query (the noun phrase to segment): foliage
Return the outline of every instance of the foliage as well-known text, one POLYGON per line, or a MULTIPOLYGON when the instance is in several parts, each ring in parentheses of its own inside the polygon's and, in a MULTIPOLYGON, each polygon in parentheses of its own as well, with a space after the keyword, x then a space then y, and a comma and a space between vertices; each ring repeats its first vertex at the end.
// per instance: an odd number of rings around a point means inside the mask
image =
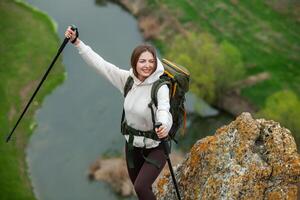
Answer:
MULTIPOLYGON (((250 87, 243 88, 241 94, 246 97, 253 103, 260 108, 264 106, 265 100, 272 94, 285 88, 292 90, 298 95, 300 94, 300 53, 299 55, 300 39, 299 13, 299 1, 265 0, 240 1, 234 0, 228 1, 209 1, 173 0, 151 0, 147 1, 153 8, 152 10, 163 8, 168 11, 167 14, 177 20, 183 29, 210 33, 215 37, 217 42, 228 41, 239 49, 243 58, 243 62, 246 67, 246 76, 254 75, 265 71, 272 75, 270 79, 250 87)), ((168 46, 169 42, 164 45, 168 46)))
POLYGON ((197 34, 199 33, 190 32, 184 37, 179 35, 175 37, 172 44, 168 48, 166 55, 166 57, 186 67, 190 70, 192 82, 191 85, 191 91, 195 93, 195 94, 209 102, 214 102, 222 93, 230 88, 234 82, 242 78, 245 72, 240 53, 237 48, 236 48, 227 41, 223 41, 220 45, 216 43, 215 39, 209 34, 205 33, 197 34))
POLYGON ((290 130, 298 142, 300 142, 300 126, 299 122, 300 116, 300 100, 295 93, 290 90, 284 90, 275 93, 269 97, 268 97, 266 101, 265 108, 261 110, 258 114, 258 116, 280 122, 281 124, 290 130))
POLYGON ((17 3, 10 0, 0 0, 0 19, 5 19, 0 21, 0 53, 1 57, 0 62, 0 139, 0 199, 9 200, 30 200, 35 199, 27 172, 27 167, 25 159, 25 149, 27 145, 28 139, 32 131, 33 117, 34 112, 39 106, 45 95, 52 91, 54 87, 61 83, 64 79, 62 61, 59 59, 33 103, 16 130, 14 135, 9 143, 5 142, 6 137, 18 118, 37 85, 46 68, 57 51, 58 45, 58 38, 55 31, 55 26, 51 20, 45 14, 40 12, 21 1, 17 3))

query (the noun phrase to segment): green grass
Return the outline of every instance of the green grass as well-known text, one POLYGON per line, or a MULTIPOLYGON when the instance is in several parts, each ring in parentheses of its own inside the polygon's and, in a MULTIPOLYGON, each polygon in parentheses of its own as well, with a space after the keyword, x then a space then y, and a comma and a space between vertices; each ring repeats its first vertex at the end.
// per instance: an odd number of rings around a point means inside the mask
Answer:
POLYGON ((164 0, 152 0, 148 3, 153 7, 161 7, 163 3, 177 17, 181 24, 193 24, 194 29, 198 31, 205 31, 211 33, 219 41, 227 40, 233 44, 241 51, 245 65, 247 68, 247 75, 251 75, 266 71, 271 74, 271 79, 252 87, 246 88, 241 92, 259 107, 263 107, 266 98, 275 92, 284 89, 290 89, 300 96, 300 23, 296 21, 296 17, 288 13, 284 13, 276 11, 265 1, 256 0, 250 1, 240 1, 226 0, 218 1, 164 0))
POLYGON ((19 3, 9 0, 0 0, 0 57, 0 137, 0 200, 30 200, 35 199, 30 181, 28 177, 25 156, 25 150, 29 137, 32 132, 33 116, 35 111, 40 105, 43 99, 53 88, 64 80, 63 68, 61 59, 59 59, 50 74, 16 131, 10 143, 5 143, 5 138, 14 125, 24 107, 28 101, 45 71, 56 53, 59 46, 58 39, 53 22, 44 14, 20 2, 19 3))

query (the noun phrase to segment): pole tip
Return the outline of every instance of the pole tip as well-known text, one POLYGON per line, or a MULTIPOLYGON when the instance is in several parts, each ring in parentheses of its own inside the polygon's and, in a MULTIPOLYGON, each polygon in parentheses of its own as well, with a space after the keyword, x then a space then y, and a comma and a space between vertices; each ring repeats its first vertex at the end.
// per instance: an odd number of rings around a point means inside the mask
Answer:
POLYGON ((11 137, 12 136, 8 136, 6 139, 6 143, 8 143, 10 141, 11 137))

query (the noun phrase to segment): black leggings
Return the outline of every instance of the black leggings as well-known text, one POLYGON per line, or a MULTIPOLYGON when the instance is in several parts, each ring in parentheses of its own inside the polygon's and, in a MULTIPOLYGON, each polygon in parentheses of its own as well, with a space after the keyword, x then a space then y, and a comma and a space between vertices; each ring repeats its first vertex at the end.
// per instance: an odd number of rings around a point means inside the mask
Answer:
MULTIPOLYGON (((134 168, 129 168, 127 162, 127 168, 131 181, 133 184, 139 200, 157 200, 152 190, 152 185, 162 170, 166 162, 166 158, 164 152, 162 144, 158 145, 160 146, 154 148, 148 149, 134 147, 133 154, 133 158, 134 168), (160 167, 158 167, 145 161, 143 155, 148 158, 152 159, 159 163, 160 167)), ((128 145, 126 142, 125 148, 126 156, 126 161, 128 157, 128 145)))

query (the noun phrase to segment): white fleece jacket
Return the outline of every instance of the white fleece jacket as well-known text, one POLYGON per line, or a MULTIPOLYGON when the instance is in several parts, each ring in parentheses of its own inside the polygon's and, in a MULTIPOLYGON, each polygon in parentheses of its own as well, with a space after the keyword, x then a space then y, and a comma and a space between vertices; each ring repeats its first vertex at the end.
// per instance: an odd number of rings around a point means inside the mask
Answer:
MULTIPOLYGON (((96 69, 97 72, 106 78, 123 94, 126 81, 129 76, 133 77, 134 83, 131 90, 128 93, 124 101, 124 107, 127 124, 135 129, 143 131, 148 131, 153 129, 153 125, 151 117, 151 112, 148 106, 151 100, 151 89, 154 82, 159 79, 160 75, 162 75, 164 70, 163 66, 159 59, 157 59, 157 70, 142 82, 135 76, 132 69, 126 70, 121 69, 106 61, 81 41, 76 46, 79 52, 79 53, 88 65, 96 69)), ((156 121, 160 122, 167 127, 168 132, 172 125, 172 116, 169 111, 170 106, 169 101, 169 88, 164 84, 158 91, 157 97, 158 103, 157 109, 154 105, 156 121)), ((133 145, 137 147, 153 148, 159 145, 160 141, 155 141, 151 139, 140 136, 134 136, 133 145)), ((129 136, 125 135, 126 140, 129 141, 129 136)))

